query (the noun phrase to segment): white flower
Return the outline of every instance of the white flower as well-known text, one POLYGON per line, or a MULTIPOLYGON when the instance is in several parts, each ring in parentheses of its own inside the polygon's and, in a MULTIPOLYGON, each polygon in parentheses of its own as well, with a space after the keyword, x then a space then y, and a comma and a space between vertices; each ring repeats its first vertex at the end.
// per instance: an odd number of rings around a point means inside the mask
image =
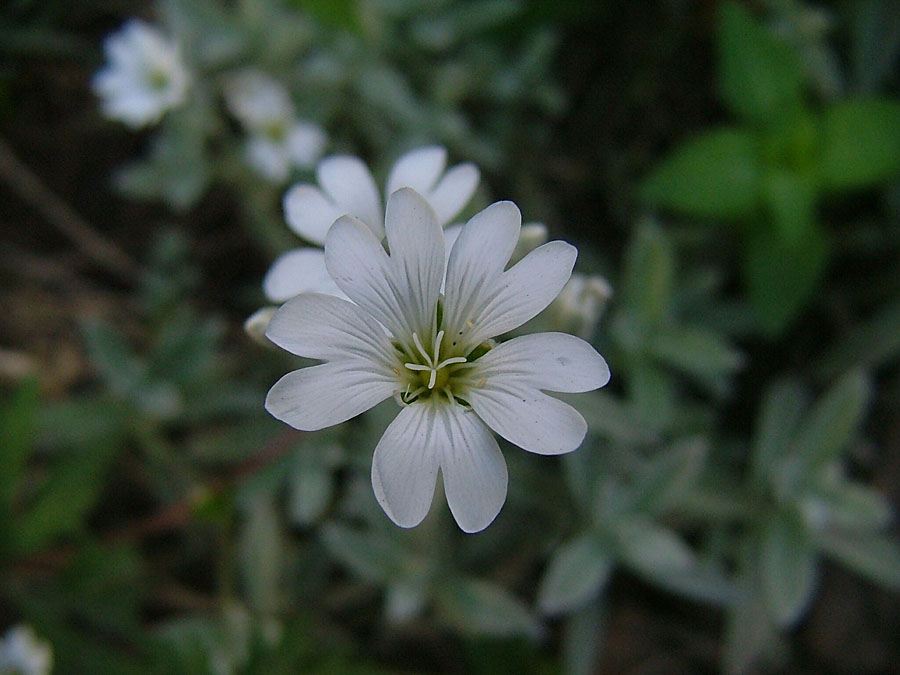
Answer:
POLYGON ((568 281, 577 255, 575 247, 558 240, 542 245, 504 272, 519 238, 521 216, 513 202, 497 202, 475 216, 462 229, 446 261, 444 236, 434 209, 412 188, 392 193, 385 212, 389 256, 371 227, 354 216, 343 216, 329 229, 325 246, 326 267, 339 287, 353 302, 320 293, 304 293, 283 304, 270 323, 266 335, 283 349, 324 363, 288 373, 272 387, 265 402, 270 414, 301 430, 315 430, 344 422, 393 396, 402 408, 375 448, 372 469, 374 494, 389 517, 402 528, 416 526, 428 513, 439 469, 449 506, 459 526, 466 532, 480 531, 493 521, 506 499, 507 467, 490 429, 530 452, 552 455, 574 451, 581 443, 588 427, 573 407, 543 392, 585 392, 605 385, 610 375, 605 361, 586 341, 559 332, 521 336, 499 344, 490 339, 529 321, 552 301, 568 281))
POLYGON ((0 644, 0 673, 12 673, 24 675, 45 675, 51 671, 53 660, 51 647, 49 643, 38 640, 30 626, 20 624, 9 629, 0 644))
POLYGON ((108 36, 104 45, 108 65, 95 74, 92 85, 95 91, 102 99, 102 111, 108 118, 119 120, 133 128, 138 128, 158 121, 166 111, 182 104, 185 100, 190 80, 189 74, 182 60, 179 46, 155 28, 139 20, 132 19, 119 31, 108 36))
MULTIPOLYGON (((285 194, 284 205, 286 220, 293 231, 303 238, 320 246, 324 244, 330 227, 342 215, 352 215, 366 224, 379 239, 384 237, 384 220, 381 196, 369 170, 359 157, 342 155, 327 158, 320 162, 316 171, 318 186, 298 183, 285 194)), ((476 166, 470 163, 459 164, 446 171, 447 150, 439 146, 425 146, 402 155, 391 169, 386 186, 385 199, 402 186, 413 188, 431 204, 442 227, 451 221, 469 201, 478 185, 480 174, 476 166)), ((302 292, 315 291, 342 296, 326 271, 324 256, 320 248, 303 247, 289 251, 278 258, 267 272, 263 285, 266 296, 273 302, 282 302, 302 292)))
POLYGON ((327 143, 327 135, 317 124, 296 118, 294 107, 285 88, 266 74, 248 69, 233 75, 225 85, 226 104, 231 112, 249 133, 245 150, 248 162, 263 175, 275 182, 281 183, 287 179, 292 168, 310 168, 319 160, 327 143))

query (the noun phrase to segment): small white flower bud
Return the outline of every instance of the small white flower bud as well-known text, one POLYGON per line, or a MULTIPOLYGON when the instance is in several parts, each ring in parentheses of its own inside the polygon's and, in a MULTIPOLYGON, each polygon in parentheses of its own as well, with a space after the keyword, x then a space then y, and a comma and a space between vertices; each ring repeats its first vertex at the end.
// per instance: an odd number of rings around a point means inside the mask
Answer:
POLYGON ((612 287, 606 279, 600 276, 587 276, 574 273, 558 297, 550 306, 548 310, 551 324, 554 329, 575 334, 584 338, 589 338, 603 314, 609 301, 613 294, 612 287))
POLYGON ((510 264, 517 262, 530 252, 547 241, 548 237, 548 231, 545 225, 541 223, 534 222, 523 224, 520 231, 519 239, 510 260, 510 264))
POLYGON ((271 320, 278 308, 273 306, 268 306, 259 309, 244 321, 244 329, 248 336, 260 345, 268 347, 274 347, 265 334, 271 320))

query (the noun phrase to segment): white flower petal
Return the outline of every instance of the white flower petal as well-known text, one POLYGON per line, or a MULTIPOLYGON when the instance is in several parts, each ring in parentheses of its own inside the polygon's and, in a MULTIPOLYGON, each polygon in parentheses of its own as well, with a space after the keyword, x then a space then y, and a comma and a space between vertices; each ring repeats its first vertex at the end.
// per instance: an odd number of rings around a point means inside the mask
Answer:
POLYGON ((408 528, 418 525, 427 514, 431 505, 439 466, 441 448, 447 444, 444 426, 437 425, 433 406, 417 403, 404 408, 387 428, 375 449, 372 467, 372 482, 376 497, 386 514, 400 527, 408 528))
POLYGON ((518 208, 511 202, 505 201, 493 204, 477 214, 463 227, 451 250, 446 274, 444 322, 450 332, 463 330, 467 322, 478 317, 484 304, 489 301, 488 293, 496 290, 504 268, 518 241, 521 218, 518 208))
POLYGON ((388 197, 401 187, 410 187, 425 196, 432 189, 446 166, 447 153, 444 147, 438 146, 426 146, 406 153, 398 159, 392 168, 388 178, 386 193, 388 197))
POLYGON ((268 392, 265 407, 275 417, 300 430, 312 431, 338 424, 352 418, 373 407, 393 394, 396 387, 396 378, 366 369, 365 363, 357 359, 349 359, 341 362, 332 362, 305 368, 290 372, 281 378, 268 392))
POLYGON ((465 395, 474 410, 490 428, 509 441, 531 452, 546 455, 562 454, 574 450, 582 443, 587 431, 587 425, 583 417, 571 406, 532 387, 505 380, 499 379, 494 381, 489 381, 483 386, 469 390, 465 395))
POLYGON ((325 245, 325 258, 328 271, 340 289, 353 301, 370 314, 396 336, 403 336, 409 332, 401 308, 402 302, 397 293, 409 291, 398 289, 394 279, 394 268, 379 240, 363 222, 352 216, 343 216, 330 228, 325 245))
POLYGON ((321 156, 327 143, 327 135, 318 125, 308 122, 298 121, 291 127, 286 140, 287 153, 294 165, 303 168, 308 168, 313 166, 321 156))
POLYGON ((327 157, 318 164, 316 172, 318 183, 337 205, 341 215, 354 215, 369 226, 379 239, 383 238, 384 232, 381 208, 381 199, 377 187, 367 166, 357 157, 346 155, 327 157))
POLYGON ((553 241, 537 248, 501 276, 495 287, 483 297, 484 301, 472 311, 474 327, 468 338, 476 343, 488 338, 503 334, 520 326, 544 310, 560 292, 570 277, 577 255, 577 248, 563 241, 553 241))
POLYGON ((610 371, 603 357, 586 341, 565 333, 548 332, 517 337, 501 344, 484 355, 478 362, 478 374, 491 382, 506 381, 546 390, 571 393, 591 391, 607 384, 610 378, 610 371))
POLYGON ((310 242, 323 245, 329 229, 336 219, 343 215, 343 211, 329 200, 318 187, 308 184, 298 184, 291 187, 285 195, 283 202, 285 218, 290 228, 297 234, 310 242))
POLYGON ((324 253, 321 249, 304 247, 291 250, 279 256, 268 270, 263 281, 263 291, 271 302, 281 303, 303 292, 317 292, 341 297, 345 297, 327 272, 324 253))
POLYGON ((393 374, 391 368, 396 359, 393 354, 393 348, 382 327, 359 307, 350 302, 333 296, 316 293, 303 293, 285 303, 276 313, 269 323, 266 335, 273 343, 294 354, 310 358, 339 361, 356 359, 367 362, 363 367, 390 379, 393 374))
POLYGON ((407 291, 398 293, 398 297, 403 303, 403 310, 408 331, 415 332, 421 337, 431 336, 437 302, 444 276, 445 264, 444 237, 433 210, 426 200, 418 193, 410 188, 401 188, 392 194, 388 201, 385 220, 387 239, 390 250, 390 260, 396 274, 397 287, 407 291))
POLYGON ((447 446, 442 448, 440 463, 448 504, 458 525, 466 532, 477 532, 484 529, 495 519, 506 499, 508 477, 506 464, 495 438, 485 424, 473 411, 455 405, 451 407, 441 405, 437 411, 437 423, 443 426, 445 430, 440 436, 448 439, 447 446))
POLYGON ((426 197, 436 211, 440 225, 445 224, 455 217, 470 200, 477 187, 480 177, 480 172, 474 164, 466 163, 451 168, 431 191, 427 193, 426 197))

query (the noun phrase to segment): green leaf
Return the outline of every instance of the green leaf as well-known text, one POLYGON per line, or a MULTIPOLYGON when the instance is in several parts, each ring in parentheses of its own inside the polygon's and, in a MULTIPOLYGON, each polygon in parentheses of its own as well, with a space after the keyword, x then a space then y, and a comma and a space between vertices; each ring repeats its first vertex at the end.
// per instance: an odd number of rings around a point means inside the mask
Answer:
POLYGON ((849 568, 878 584, 894 591, 900 591, 900 544, 895 540, 879 535, 855 535, 851 533, 833 532, 820 535, 820 543, 824 551, 832 558, 849 568))
MULTIPOLYGON (((38 384, 36 379, 29 378, 19 385, 9 400, 3 402, 0 412, 0 514, 11 507, 16 493, 16 487, 21 477, 35 440, 35 424, 38 405, 38 384)), ((0 517, 9 517, 5 514, 0 517)))
POLYGON ((824 466, 836 458, 857 433, 871 393, 871 386, 867 377, 860 371, 852 371, 836 382, 815 405, 804 421, 797 434, 793 451, 794 456, 810 471, 824 466))
POLYGON ((95 319, 85 322, 82 331, 89 355, 92 361, 100 370, 111 388, 119 395, 135 391, 146 379, 146 370, 120 332, 103 320, 95 319))
POLYGON ((608 580, 613 567, 613 561, 595 533, 589 532, 561 546, 554 554, 542 579, 538 590, 537 603, 543 613, 552 614, 567 612, 580 608, 599 593, 608 580))
POLYGON ((568 395, 559 395, 560 398, 574 407, 583 415, 588 425, 590 432, 616 442, 628 445, 644 445, 652 443, 657 439, 657 435, 640 423, 633 410, 616 396, 605 391, 597 391, 582 394, 568 395))
POLYGON ((649 221, 645 221, 639 225, 626 253, 625 271, 622 287, 623 302, 636 312, 643 320, 647 327, 658 323, 668 311, 671 301, 674 283, 675 258, 671 241, 662 229, 649 221))
POLYGON ((819 162, 819 169, 824 189, 841 190, 868 187, 888 180, 900 173, 900 101, 884 99, 859 99, 840 103, 824 111, 821 122, 821 148, 819 162))
POLYGON ((802 69, 797 55, 790 45, 777 39, 773 33, 754 18, 749 10, 739 3, 732 0, 720 5, 718 32, 718 87, 724 103, 738 116, 749 121, 764 125, 795 111, 802 104, 802 69))
POLYGON ((659 432, 671 426, 674 420, 676 395, 671 376, 661 368, 646 360, 642 360, 635 363, 627 384, 635 415, 642 425, 652 432, 659 432))
POLYGON ((856 323, 847 335, 834 344, 826 353, 820 369, 823 377, 830 378, 853 367, 875 368, 897 359, 900 354, 900 300, 880 309, 878 313, 865 321, 856 323))
POLYGON ((824 235, 819 228, 813 228, 805 240, 792 244, 786 241, 777 233, 763 231, 752 234, 745 251, 744 275, 752 304, 763 330, 770 335, 778 335, 794 320, 812 296, 826 267, 828 256, 828 247, 824 235))
POLYGON ((362 578, 373 583, 382 583, 396 575, 402 567, 401 555, 395 543, 375 534, 366 534, 344 526, 335 524, 327 524, 322 529, 320 534, 322 542, 329 553, 362 578))
POLYGON ((673 531, 644 518, 631 518, 618 521, 612 524, 622 559, 634 569, 652 579, 685 572, 693 568, 696 562, 693 552, 683 540, 673 531))
POLYGON ((900 49, 900 14, 896 10, 896 0, 858 0, 845 8, 851 10, 852 38, 852 52, 855 79, 860 90, 866 92, 877 90, 894 71, 900 49))
POLYGON ((37 495, 16 522, 17 546, 22 553, 30 553, 41 549, 57 537, 79 533, 87 515, 96 502, 104 485, 109 465, 114 456, 115 447, 109 442, 84 451, 63 456, 53 464, 49 475, 39 490, 37 495))
POLYGON ((662 330, 653 338, 650 348, 652 354, 665 363, 687 374, 708 382, 716 382, 732 374, 740 368, 743 363, 742 354, 727 342, 726 338, 700 328, 673 326, 662 330))
POLYGON ((827 488, 822 493, 828 512, 828 522, 832 527, 858 534, 862 532, 880 530, 887 526, 891 519, 891 508, 887 499, 873 488, 859 483, 851 482, 841 484, 827 488))
POLYGON ((282 567, 283 549, 281 531, 278 515, 271 501, 263 495, 247 508, 246 518, 240 534, 239 545, 241 570, 249 604, 255 610, 265 613, 277 612, 281 605, 282 567))
POLYGON ((676 443, 673 447, 663 449, 649 462, 643 467, 632 489, 634 500, 631 506, 632 511, 650 514, 663 513, 674 505, 692 489, 703 467, 708 448, 707 444, 703 438, 693 438, 676 443))
POLYGON ((467 578, 463 579, 449 579, 439 587, 437 598, 438 611, 459 631, 465 634, 484 635, 496 637, 521 635, 526 636, 536 636, 539 631, 539 625, 529 610, 522 602, 494 583, 476 579, 467 578))
POLYGON ((771 619, 762 594, 755 592, 759 579, 758 551, 746 541, 741 548, 738 576, 738 581, 745 590, 740 601, 734 604, 726 619, 723 655, 724 671, 732 674, 750 672, 760 655, 770 650, 777 643, 778 635, 777 630, 771 619))
POLYGON ((597 658, 605 638, 604 605, 601 599, 597 599, 570 616, 566 622, 564 628, 562 655, 564 666, 564 672, 570 675, 593 675, 596 671, 597 658))
POLYGON ((705 133, 678 146, 660 161, 641 185, 641 197, 652 204, 690 216, 710 218, 739 219, 754 215, 760 202, 760 176, 759 151, 757 141, 750 133, 740 129, 720 128, 705 133))
POLYGON ((786 514, 772 514, 764 523, 761 535, 760 560, 760 577, 767 608, 772 618, 779 626, 788 627, 798 620, 809 604, 818 578, 817 555, 811 535, 797 517, 786 514))
POLYGON ((299 462, 289 478, 289 502, 288 509, 292 521, 298 525, 307 526, 312 524, 321 517, 330 502, 333 491, 331 470, 323 465, 312 462, 299 462))
POLYGON ((759 415, 751 458, 752 474, 757 481, 761 481, 779 465, 779 461, 787 455, 807 402, 805 393, 797 383, 791 380, 776 382, 766 392, 759 415))
POLYGON ((358 33, 361 27, 359 4, 357 0, 293 0, 293 3, 303 9, 323 25, 347 30, 358 33))
POLYGON ((773 169, 766 173, 763 182, 763 199, 770 217, 781 239, 789 245, 802 245, 802 241, 816 228, 815 216, 817 187, 813 176, 790 171, 773 169))

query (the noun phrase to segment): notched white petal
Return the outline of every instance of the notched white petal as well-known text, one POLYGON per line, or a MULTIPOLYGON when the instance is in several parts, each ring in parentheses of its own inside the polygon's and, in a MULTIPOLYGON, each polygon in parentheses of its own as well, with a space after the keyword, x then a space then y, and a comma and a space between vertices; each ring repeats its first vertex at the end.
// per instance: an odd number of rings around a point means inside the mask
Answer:
POLYGON ((387 183, 387 197, 402 187, 409 187, 424 195, 430 191, 438 180, 446 165, 447 152, 442 146, 426 146, 406 153, 399 158, 392 168, 387 183))
POLYGON ((504 342, 483 356, 479 362, 479 375, 492 382, 504 381, 556 392, 574 393, 591 391, 606 385, 610 378, 610 371, 604 358, 586 341, 568 334, 555 332, 521 336, 504 342))
POLYGON ((372 467, 372 482, 376 497, 387 515, 400 527, 409 528, 418 525, 426 516, 431 506, 439 465, 440 429, 435 423, 433 407, 422 404, 413 404, 403 409, 385 431, 375 450, 372 467))
POLYGON ((297 234, 310 242, 322 245, 325 241, 328 230, 335 221, 344 213, 315 186, 307 184, 297 184, 290 188, 285 195, 283 202, 285 218, 290 228, 297 234))
POLYGON ((316 172, 318 181, 324 192, 328 194, 340 210, 340 215, 353 215, 367 224, 379 239, 383 238, 384 232, 381 208, 381 199, 377 187, 367 166, 357 157, 346 155, 327 157, 318 164, 316 172))
POLYGON ((442 178, 427 194, 427 198, 437 213, 440 224, 443 225, 451 221, 467 204, 476 190, 480 177, 480 172, 474 164, 466 163, 452 167, 442 178))
POLYGON ((327 363, 290 372, 281 378, 268 392, 265 407, 273 416, 299 430, 314 431, 344 422, 368 410, 392 395, 396 385, 395 379, 376 372, 369 372, 357 361, 348 361, 327 363))
POLYGON ((382 327, 359 307, 350 302, 333 296, 316 293, 304 293, 290 300, 279 309, 269 323, 266 335, 273 343, 294 354, 310 358, 339 361, 354 359, 361 361, 360 368, 381 374, 390 380, 394 360, 393 349, 382 327))
POLYGON ((473 389, 466 394, 473 409, 489 427, 509 441, 528 451, 545 455, 556 455, 573 451, 582 443, 587 431, 587 425, 583 417, 571 406, 534 388, 506 381, 489 382, 483 387, 473 389))
POLYGON ((474 412, 457 405, 441 407, 439 414, 440 422, 445 428, 444 434, 449 442, 442 451, 440 464, 449 508, 460 528, 465 532, 472 533, 483 530, 496 518, 506 499, 508 479, 506 464, 498 445, 490 430, 474 412))
POLYGON ((268 270, 263 281, 263 291, 271 302, 283 302, 303 292, 316 292, 345 297, 328 273, 325 264, 324 252, 320 249, 312 248, 298 248, 287 252, 279 256, 268 270))

